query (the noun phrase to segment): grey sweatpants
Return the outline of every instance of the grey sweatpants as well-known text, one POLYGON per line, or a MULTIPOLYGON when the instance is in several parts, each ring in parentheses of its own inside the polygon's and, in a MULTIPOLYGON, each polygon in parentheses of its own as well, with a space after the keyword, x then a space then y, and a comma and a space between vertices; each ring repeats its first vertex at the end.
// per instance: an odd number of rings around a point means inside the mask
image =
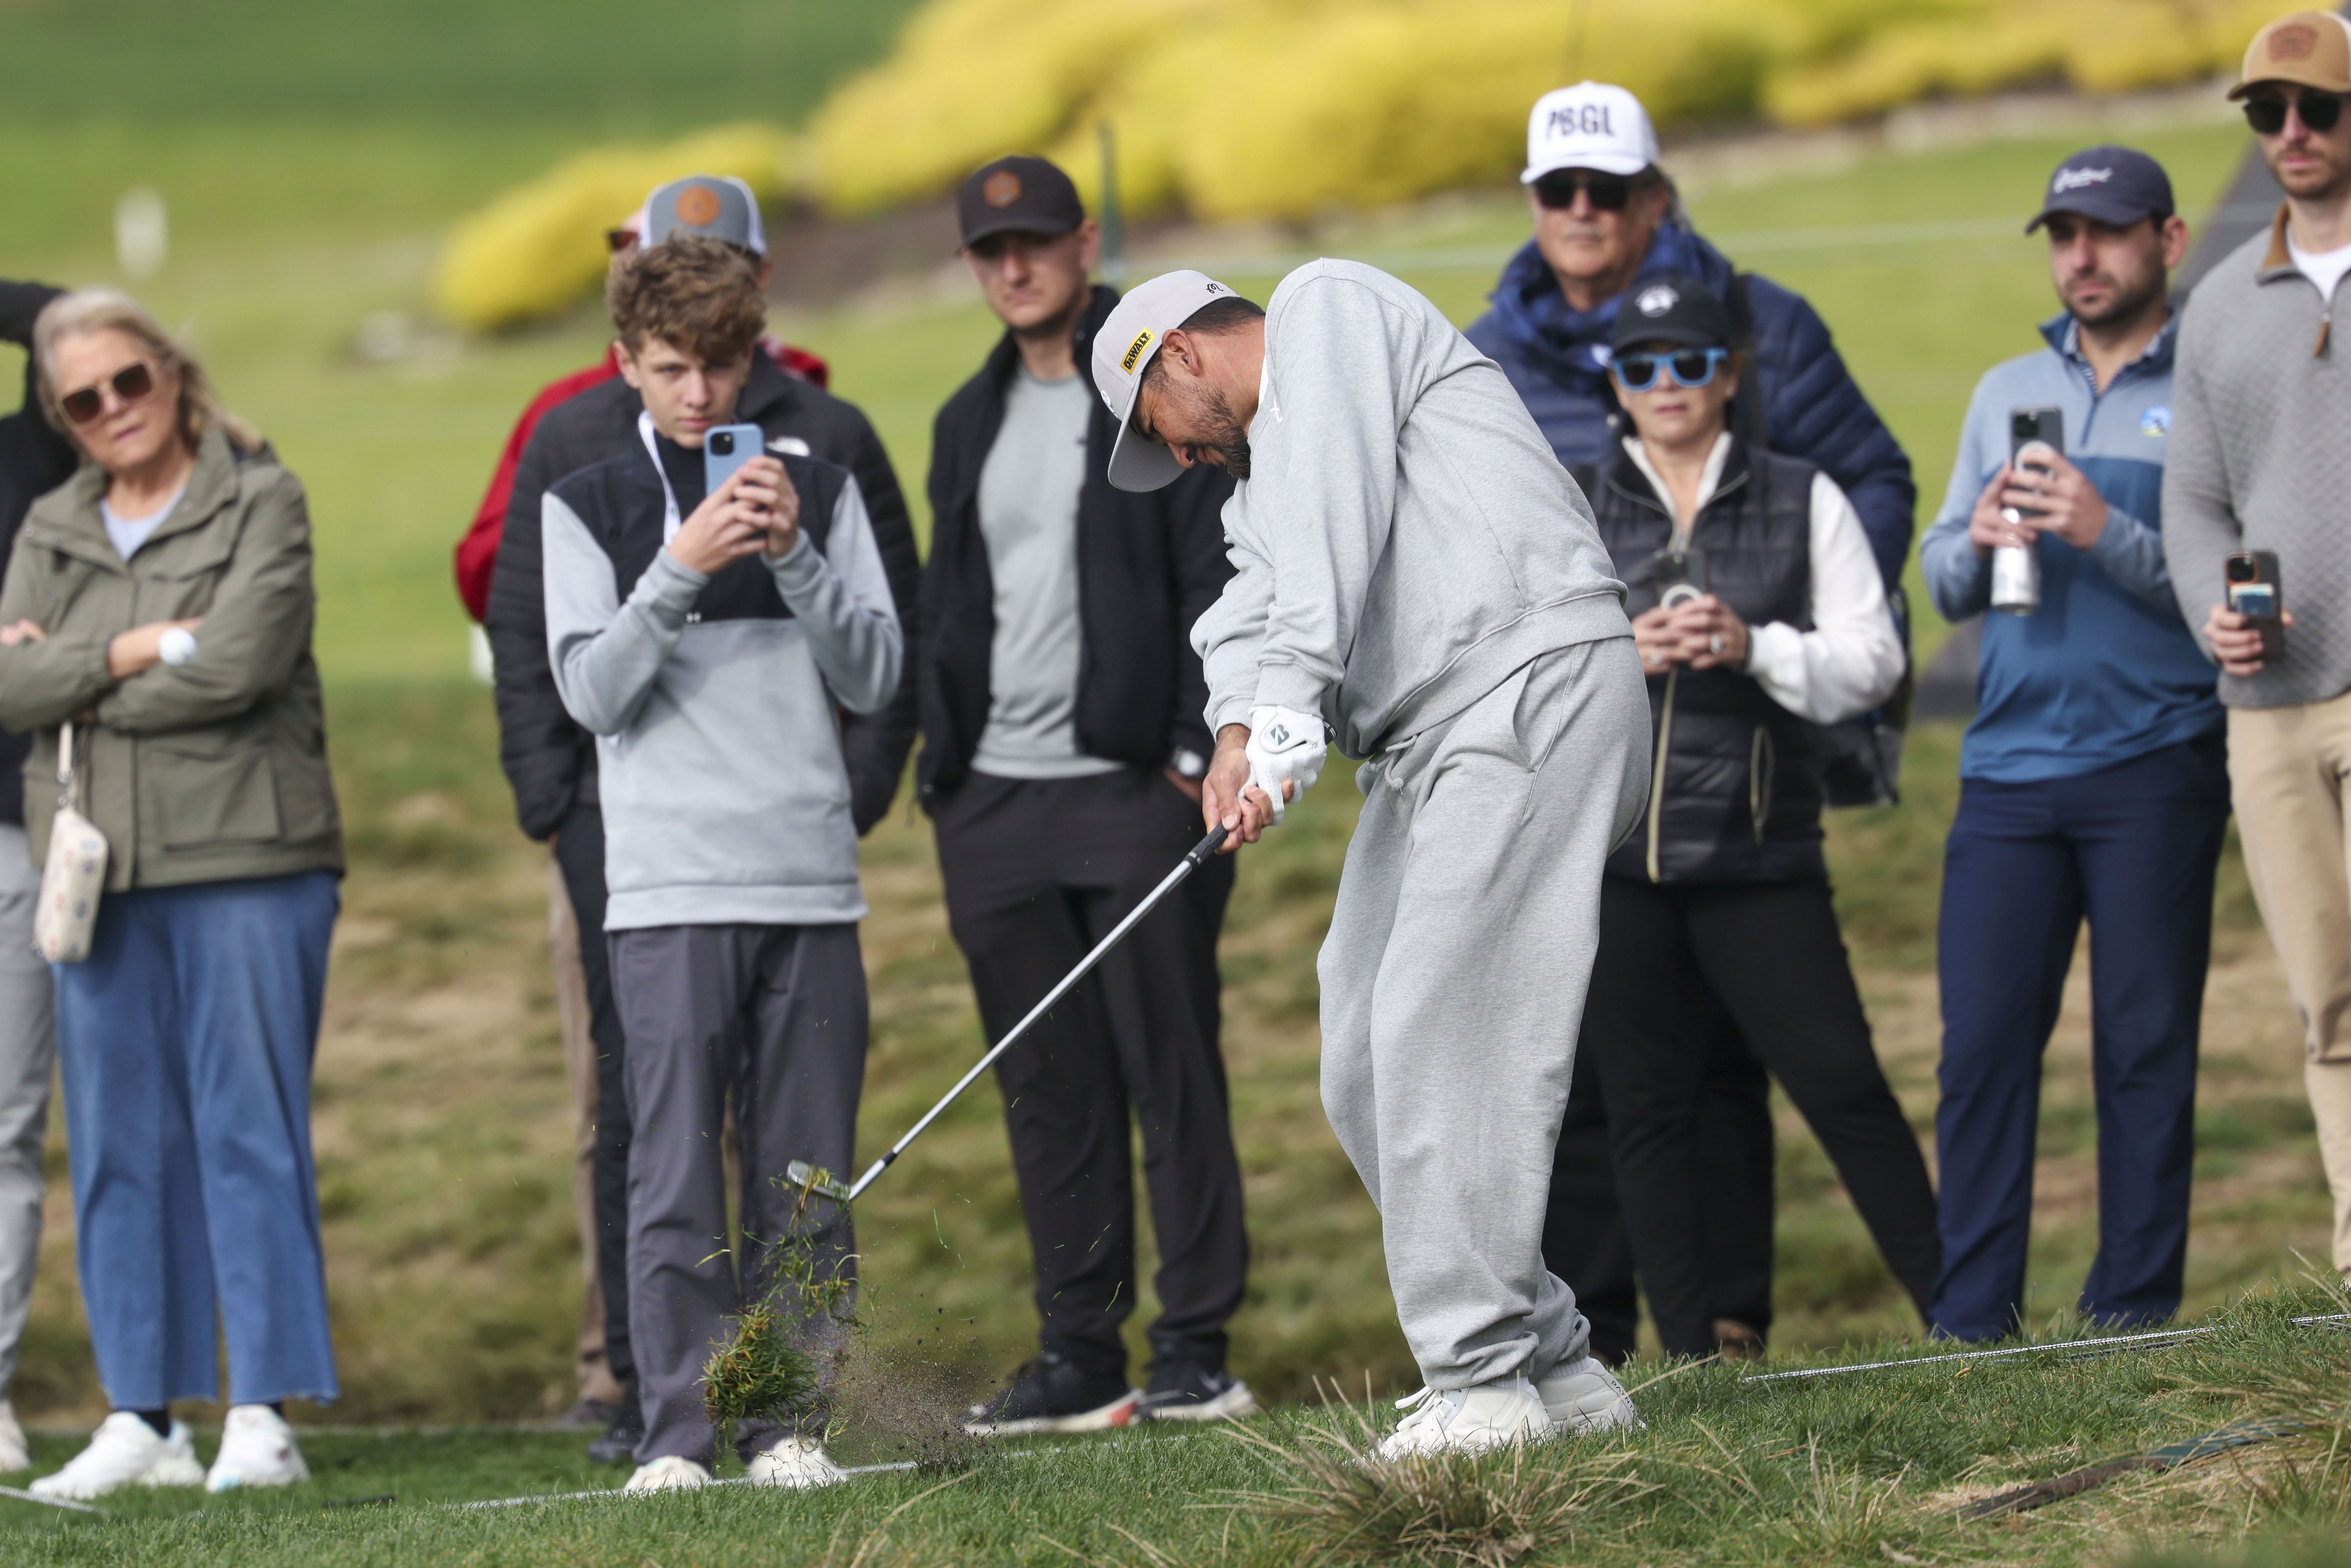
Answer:
MULTIPOLYGON (((855 925, 787 926, 723 925, 654 927, 611 932, 608 937, 616 1004, 626 1037, 625 1087, 633 1132, 628 1164, 629 1329, 646 1431, 634 1455, 641 1463, 669 1454, 711 1464, 716 1437, 705 1413, 701 1374, 733 1315, 772 1284, 768 1247, 795 1230, 784 1172, 794 1159, 848 1174, 868 1040, 868 999, 855 925), (729 1241, 722 1153, 722 1112, 731 1091, 740 1134, 740 1249, 729 1241)), ((797 1232, 814 1239, 819 1274, 854 1270, 849 1215, 820 1199, 797 1232)), ((734 1436, 745 1458, 773 1444, 781 1430, 770 1422, 745 1422, 734 1436)), ((820 1323, 802 1343, 831 1344, 820 1323)))
POLYGON ((1447 1392, 1519 1372, 1536 1377, 1584 1353, 1589 1333, 1568 1286, 1544 1268, 1541 1247, 1552 1161, 1570 1089, 1576 1038, 1597 945, 1602 864, 1638 820, 1647 786, 1651 723, 1644 682, 1630 637, 1573 645, 1533 660, 1466 710, 1362 767, 1356 777, 1365 798, 1320 957, 1322 1103, 1380 1213, 1389 1279, 1404 1333, 1428 1385, 1447 1392))
POLYGON ((43 1221, 45 1134, 55 1055, 54 1009, 50 972, 33 949, 33 923, 40 873, 30 864, 26 831, 16 824, 0 824, 0 1397, 5 1397, 16 1366, 21 1338, 29 1309, 43 1221))

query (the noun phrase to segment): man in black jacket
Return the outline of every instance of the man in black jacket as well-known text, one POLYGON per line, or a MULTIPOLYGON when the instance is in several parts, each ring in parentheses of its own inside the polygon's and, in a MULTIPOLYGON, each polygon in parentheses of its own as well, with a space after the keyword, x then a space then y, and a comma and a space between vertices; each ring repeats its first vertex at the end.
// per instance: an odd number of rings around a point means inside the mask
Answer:
MULTIPOLYGON (((1217 515, 1231 482, 1205 467, 1149 496, 1114 490, 1107 476, 1115 428, 1078 369, 1117 295, 1087 283, 1099 239, 1065 173, 1043 159, 1009 156, 974 172, 957 198, 966 260, 1008 332, 936 418, 929 485, 935 530, 922 588, 920 800, 934 818, 952 930, 969 964, 983 1025, 991 1040, 1004 1035, 1193 845, 1207 758, 1206 680, 1187 634, 1229 576, 1217 515)), ((1248 1252, 1219 1040, 1220 993, 1214 945, 1232 884, 1232 862, 1217 859, 1136 930, 998 1067, 1035 1265, 1040 1353, 963 1420, 974 1434, 1088 1430, 1146 1417, 1202 1420, 1252 1413, 1250 1392, 1227 1371, 1227 1323, 1242 1301, 1248 1252), (1153 1223, 1161 1255, 1149 1388, 1129 1387, 1120 1329, 1135 1299, 1130 1104, 1141 1124, 1153 1223)))
MULTIPOLYGON (((38 873, 31 866, 24 825, 22 777, 30 738, 0 731, 0 1472, 29 1466, 24 1437, 6 1398, 29 1306, 42 1223, 46 1118, 54 1058, 53 1009, 49 972, 32 950, 32 931, 38 873)), ((29 352, 34 324, 41 309, 62 291, 35 283, 0 281, 0 340, 28 350, 21 406, 0 420, 0 565, 4 565, 32 500, 66 481, 79 463, 75 448, 43 418, 29 352)))
MULTIPOLYGON (((493 650, 502 763, 515 794, 520 826, 532 838, 550 841, 577 916, 600 1078, 594 1201, 606 1315, 606 1358, 614 1377, 632 1385, 625 1267, 626 1190, 630 1124, 622 1092, 623 1035, 612 998, 604 937, 604 839, 592 737, 571 719, 558 695, 549 661, 542 578, 541 504, 548 488, 572 473, 636 447, 643 402, 623 379, 590 388, 549 412, 532 434, 517 467, 494 574, 486 627, 493 650)), ((773 450, 820 458, 851 470, 864 498, 906 646, 914 649, 920 562, 904 497, 881 440, 860 410, 808 382, 789 375, 760 353, 737 403, 737 419, 761 425, 773 450)), ((878 715, 844 716, 841 740, 852 785, 853 822, 862 835, 885 816, 904 772, 916 726, 911 658, 896 695, 878 715)), ((590 1450, 605 1462, 627 1462, 643 1430, 632 1385, 611 1430, 590 1450)), ((647 245, 671 237, 656 222, 647 245)), ((728 236, 707 225, 692 232, 728 236)))

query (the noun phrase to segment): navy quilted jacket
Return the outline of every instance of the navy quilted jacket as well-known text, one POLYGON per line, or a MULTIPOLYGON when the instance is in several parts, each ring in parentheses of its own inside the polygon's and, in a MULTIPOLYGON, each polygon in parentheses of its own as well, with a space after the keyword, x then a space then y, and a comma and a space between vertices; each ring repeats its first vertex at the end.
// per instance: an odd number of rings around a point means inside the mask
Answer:
MULTIPOLYGON (((1810 462, 1829 474, 1851 498, 1887 584, 1897 582, 1912 538, 1916 495, 1908 459, 1848 372, 1823 319, 1802 297, 1760 275, 1750 275, 1749 296, 1769 449, 1810 462)), ((1499 363, 1564 465, 1599 465, 1611 456, 1614 403, 1606 383, 1606 352, 1619 300, 1614 298, 1590 311, 1573 310, 1531 239, 1505 267, 1489 309, 1467 331, 1473 345, 1499 363)), ((1659 230, 1633 288, 1652 274, 1682 273, 1700 277, 1727 298, 1734 267, 1718 249, 1687 228, 1668 226, 1659 230)))

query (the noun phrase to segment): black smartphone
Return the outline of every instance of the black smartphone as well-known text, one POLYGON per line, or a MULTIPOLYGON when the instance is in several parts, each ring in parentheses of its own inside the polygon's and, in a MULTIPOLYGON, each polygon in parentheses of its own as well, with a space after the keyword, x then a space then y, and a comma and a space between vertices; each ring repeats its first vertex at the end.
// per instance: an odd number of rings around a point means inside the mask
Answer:
POLYGON ((2053 454, 2061 455, 2064 452, 2063 409, 2053 406, 2014 407, 2010 417, 2011 466, 2036 466, 2046 472, 2045 465, 2033 462, 2024 449, 2038 444, 2045 444, 2053 454))
POLYGON ((1669 547, 1657 552, 1653 562, 1653 580, 1661 607, 1670 609, 1708 592, 1708 570, 1705 552, 1694 547, 1686 546, 1678 549, 1669 547))
POLYGON ((2285 653, 2281 574, 2276 553, 2266 550, 2236 551, 2227 558, 2224 568, 2229 610, 2245 617, 2250 628, 2261 632, 2261 654, 2264 663, 2283 662, 2285 653))

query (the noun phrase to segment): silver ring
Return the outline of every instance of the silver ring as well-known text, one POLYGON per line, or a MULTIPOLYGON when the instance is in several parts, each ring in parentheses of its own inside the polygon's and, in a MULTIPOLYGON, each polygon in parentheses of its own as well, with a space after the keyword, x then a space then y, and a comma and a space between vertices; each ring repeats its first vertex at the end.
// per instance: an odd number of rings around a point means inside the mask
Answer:
POLYGON ((1723 638, 1719 632, 1712 635, 1710 639, 1710 652, 1716 655, 1719 655, 1723 650, 1723 638))

